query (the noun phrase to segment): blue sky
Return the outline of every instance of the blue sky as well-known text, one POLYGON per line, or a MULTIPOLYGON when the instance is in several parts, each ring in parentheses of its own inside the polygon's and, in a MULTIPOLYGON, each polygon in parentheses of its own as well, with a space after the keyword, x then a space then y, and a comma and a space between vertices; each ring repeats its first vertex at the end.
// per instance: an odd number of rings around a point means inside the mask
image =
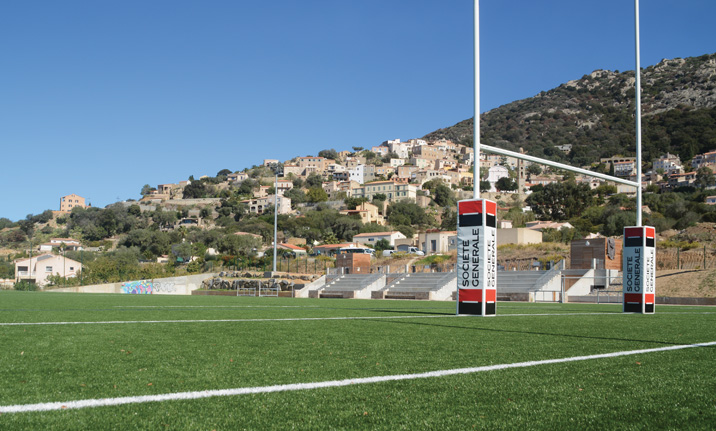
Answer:
MULTIPOLYGON (((75 193, 102 207, 119 200, 138 199, 143 185, 178 182, 191 176, 214 175, 221 169, 241 170, 269 158, 284 160, 332 148, 370 147, 388 139, 412 139, 473 116, 473 2, 468 0, 254 1, 116 0, 0 2, 0 143, 2 147, 0 216, 16 220, 59 207, 59 196, 75 193)), ((548 90, 597 69, 634 70, 634 3, 630 0, 575 1, 551 0, 481 1, 481 111, 485 111, 548 90)), ((644 68, 665 58, 696 56, 716 52, 716 3, 712 0, 641 0, 641 63, 644 68)))

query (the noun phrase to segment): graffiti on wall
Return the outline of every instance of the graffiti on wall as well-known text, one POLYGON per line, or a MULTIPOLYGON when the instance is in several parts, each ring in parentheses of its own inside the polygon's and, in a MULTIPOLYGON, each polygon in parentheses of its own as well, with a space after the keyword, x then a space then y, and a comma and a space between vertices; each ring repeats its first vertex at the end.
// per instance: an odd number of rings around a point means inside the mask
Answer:
POLYGON ((177 289, 176 288, 174 282, 154 282, 153 286, 154 290, 154 293, 175 293, 177 289))
POLYGON ((167 293, 175 293, 177 290, 174 282, 154 282, 151 280, 142 280, 136 281, 122 283, 121 290, 122 288, 122 293, 129 294, 144 294, 167 293))
POLYGON ((122 283, 122 293, 129 294, 153 294, 153 282, 150 280, 142 280, 140 281, 134 281, 130 282, 122 283))

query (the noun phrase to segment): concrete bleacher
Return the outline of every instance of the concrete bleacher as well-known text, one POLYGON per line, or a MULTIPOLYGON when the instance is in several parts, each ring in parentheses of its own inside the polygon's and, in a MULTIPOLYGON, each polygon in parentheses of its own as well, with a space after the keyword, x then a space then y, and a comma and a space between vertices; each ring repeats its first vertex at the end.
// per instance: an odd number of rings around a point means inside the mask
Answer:
POLYGON ((534 291, 538 282, 549 271, 497 271, 497 299, 502 301, 509 300, 528 301, 530 292, 534 291))
POLYGON ((410 273, 402 275, 383 288, 372 293, 372 298, 377 299, 413 299, 436 300, 444 300, 449 299, 451 294, 456 288, 456 276, 454 272, 448 272, 446 273, 410 273))
MULTIPOLYGON (((323 283, 315 283, 300 292, 298 296, 317 298, 405 299, 434 300, 454 300, 457 293, 457 281, 455 272, 436 272, 438 273, 372 274, 349 274, 328 277, 323 283)), ((561 279, 562 265, 547 271, 497 271, 497 299, 503 301, 509 300, 518 301, 558 301, 561 297, 561 279)))
POLYGON ((309 292, 309 297, 324 298, 355 298, 370 299, 373 291, 381 289, 385 286, 385 274, 345 274, 337 277, 327 282, 322 288, 309 292))

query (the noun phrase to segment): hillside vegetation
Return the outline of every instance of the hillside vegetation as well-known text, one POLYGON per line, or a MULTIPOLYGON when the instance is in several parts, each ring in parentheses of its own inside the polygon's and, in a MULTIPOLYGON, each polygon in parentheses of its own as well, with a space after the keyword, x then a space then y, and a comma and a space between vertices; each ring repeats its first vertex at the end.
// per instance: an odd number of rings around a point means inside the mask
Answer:
MULTIPOLYGON (((481 115, 481 143, 515 151, 522 147, 528 154, 580 166, 598 163, 599 159, 618 155, 635 155, 635 76, 633 71, 625 72, 598 70, 588 75, 532 97, 507 104, 481 115), (555 147, 572 144, 572 151, 566 154, 555 147)), ((642 70, 643 160, 649 161, 667 152, 679 155, 682 161, 688 161, 696 154, 716 149, 716 53, 693 58, 666 60, 642 70)), ((473 139, 473 121, 471 117, 451 127, 438 130, 422 137, 426 140, 448 139, 471 147, 473 139)))

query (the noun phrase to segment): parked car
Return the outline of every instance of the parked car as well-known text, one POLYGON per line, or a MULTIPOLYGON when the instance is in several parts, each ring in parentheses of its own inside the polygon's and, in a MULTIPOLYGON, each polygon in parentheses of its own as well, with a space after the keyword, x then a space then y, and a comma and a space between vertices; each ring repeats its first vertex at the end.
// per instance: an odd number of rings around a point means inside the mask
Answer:
POLYGON ((421 250, 420 250, 416 247, 409 247, 408 252, 409 254, 413 254, 419 256, 423 256, 426 254, 421 250))

